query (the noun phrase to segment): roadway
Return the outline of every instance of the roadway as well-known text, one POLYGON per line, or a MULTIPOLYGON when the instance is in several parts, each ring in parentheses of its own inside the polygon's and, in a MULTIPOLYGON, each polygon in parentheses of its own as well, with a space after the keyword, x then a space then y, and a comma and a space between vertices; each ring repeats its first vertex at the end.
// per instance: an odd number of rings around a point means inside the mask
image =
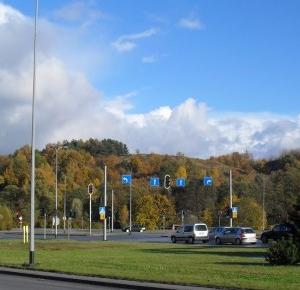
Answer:
MULTIPOLYGON (((26 277, 3 274, 0 274, 0 281, 1 279, 0 288, 2 290, 18 290, 22 289, 27 290, 27 289, 34 290, 56 290, 60 289, 81 290, 91 290, 95 289, 95 290, 99 289, 104 290, 114 290, 121 289, 118 287, 112 287, 93 285, 88 285, 76 283, 67 282, 63 281, 56 281, 44 279, 41 279, 33 277, 26 277)), ((126 288, 129 289, 135 289, 133 288, 126 288)))
MULTIPOLYGON (((146 231, 141 233, 137 232, 127 233, 120 230, 116 230, 113 232, 107 232, 107 241, 132 242, 160 243, 171 243, 170 238, 172 231, 146 231)), ((73 229, 69 236, 61 230, 59 230, 57 238, 58 239, 68 240, 66 239, 81 241, 103 241, 103 230, 93 230, 90 237, 88 230, 81 230, 73 229)), ((19 230, 15 230, 11 231, 0 231, 0 239, 23 239, 22 232, 19 230)), ((43 229, 36 229, 35 237, 40 240, 44 239, 43 229)), ((46 239, 55 239, 54 231, 51 229, 47 229, 46 239)), ((258 239, 256 245, 242 245, 245 247, 268 247, 259 240, 258 239)), ((199 243, 199 245, 208 246, 216 246, 213 240, 206 244, 199 243)))

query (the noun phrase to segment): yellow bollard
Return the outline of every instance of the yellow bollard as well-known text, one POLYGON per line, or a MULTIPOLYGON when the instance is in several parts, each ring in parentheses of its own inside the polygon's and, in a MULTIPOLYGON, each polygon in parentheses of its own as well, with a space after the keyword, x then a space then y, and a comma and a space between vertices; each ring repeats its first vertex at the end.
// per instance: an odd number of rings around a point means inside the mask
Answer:
POLYGON ((28 243, 29 239, 28 235, 29 231, 28 224, 27 226, 23 226, 23 241, 24 245, 26 243, 28 243))
POLYGON ((26 229, 26 241, 28 244, 29 238, 29 228, 27 224, 26 229))
POLYGON ((23 243, 25 244, 26 243, 25 234, 25 226, 23 226, 23 243))

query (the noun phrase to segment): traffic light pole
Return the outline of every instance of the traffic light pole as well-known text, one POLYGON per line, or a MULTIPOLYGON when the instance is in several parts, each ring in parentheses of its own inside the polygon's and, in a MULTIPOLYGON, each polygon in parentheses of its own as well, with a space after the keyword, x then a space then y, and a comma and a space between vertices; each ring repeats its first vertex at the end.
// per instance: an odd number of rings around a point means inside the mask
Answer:
POLYGON ((112 189, 112 201, 111 216, 111 230, 113 233, 114 227, 114 192, 112 189))
MULTIPOLYGON (((107 166, 105 165, 104 169, 105 173, 104 171, 105 176, 104 185, 104 206, 106 209, 107 203, 107 166)), ((107 239, 106 235, 107 233, 107 223, 106 214, 105 212, 105 216, 103 228, 103 240, 106 241, 107 239)))

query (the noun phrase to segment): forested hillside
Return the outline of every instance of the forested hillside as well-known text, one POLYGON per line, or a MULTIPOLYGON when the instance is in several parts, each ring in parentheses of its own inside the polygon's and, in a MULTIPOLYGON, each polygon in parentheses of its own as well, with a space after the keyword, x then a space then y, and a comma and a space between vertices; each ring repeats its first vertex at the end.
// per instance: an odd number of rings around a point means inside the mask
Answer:
MULTIPOLYGON (((98 206, 103 205, 104 183, 104 164, 108 169, 108 202, 111 203, 111 190, 114 189, 115 226, 125 226, 128 222, 129 198, 129 187, 121 184, 121 175, 132 172, 133 180, 132 186, 133 222, 145 224, 148 229, 167 227, 181 222, 183 210, 185 222, 203 221, 210 225, 229 225, 224 209, 229 205, 229 171, 232 170, 233 184, 233 205, 238 207, 238 218, 234 220, 234 224, 252 226, 258 229, 263 225, 263 195, 265 202, 265 222, 271 224, 292 219, 299 220, 300 188, 300 152, 296 151, 287 153, 275 160, 253 160, 249 154, 236 153, 206 160, 185 157, 179 153, 175 156, 152 154, 129 154, 127 146, 117 141, 91 139, 87 141, 75 140, 64 142, 65 148, 56 151, 57 145, 49 144, 41 151, 36 151, 36 208, 37 224, 39 220, 40 209, 44 208, 49 217, 55 214, 55 163, 57 151, 58 169, 58 185, 59 217, 63 216, 64 195, 66 198, 67 212, 73 210, 76 214, 76 219, 87 222, 89 211, 89 196, 86 188, 90 182, 96 186, 93 196, 93 221, 98 221, 98 206), (171 176, 172 185, 170 191, 161 187, 152 189, 149 184, 150 177, 160 177, 161 183, 166 173, 171 176), (176 187, 175 178, 183 177, 188 180, 185 188, 176 187), (207 187, 203 186, 203 176, 212 176, 214 185, 207 187)), ((17 226, 17 212, 28 222, 30 201, 30 166, 31 154, 29 146, 25 146, 8 156, 0 156, 0 209, 9 208, 14 219, 14 226, 17 226)))

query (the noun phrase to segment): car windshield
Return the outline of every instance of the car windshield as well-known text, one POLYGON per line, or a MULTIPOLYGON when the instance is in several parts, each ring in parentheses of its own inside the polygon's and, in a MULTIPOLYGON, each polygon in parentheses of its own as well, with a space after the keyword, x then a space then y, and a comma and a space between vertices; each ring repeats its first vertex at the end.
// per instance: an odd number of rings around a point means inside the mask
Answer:
POLYGON ((195 225, 195 231, 206 231, 207 229, 206 225, 195 225))

